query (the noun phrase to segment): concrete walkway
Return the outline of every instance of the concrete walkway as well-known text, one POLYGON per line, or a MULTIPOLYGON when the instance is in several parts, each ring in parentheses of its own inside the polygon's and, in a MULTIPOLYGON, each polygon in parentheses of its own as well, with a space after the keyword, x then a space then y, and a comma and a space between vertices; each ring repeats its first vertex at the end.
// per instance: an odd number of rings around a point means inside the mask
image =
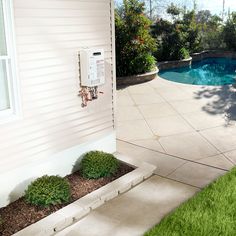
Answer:
POLYGON ((143 183, 134 188, 130 191, 111 201, 99 208, 77 223, 63 231, 57 234, 57 236, 130 236, 143 235, 143 233, 161 220, 165 215, 182 202, 194 195, 199 189, 190 186, 156 176, 154 176, 143 183))
POLYGON ((223 170, 218 168, 183 160, 141 147, 125 142, 118 141, 118 151, 127 155, 131 154, 135 160, 146 161, 156 165, 157 169, 154 176, 134 188, 97 209, 77 223, 57 234, 57 236, 127 236, 138 236, 143 235, 146 231, 159 222, 166 215, 192 196, 202 188, 218 177, 226 173, 227 170, 223 170))

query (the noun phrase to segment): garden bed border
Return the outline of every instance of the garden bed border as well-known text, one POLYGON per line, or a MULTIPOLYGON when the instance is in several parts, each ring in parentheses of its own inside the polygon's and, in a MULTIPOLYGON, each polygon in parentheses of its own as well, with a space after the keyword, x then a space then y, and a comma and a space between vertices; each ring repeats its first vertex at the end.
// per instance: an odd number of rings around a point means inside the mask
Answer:
POLYGON ((129 190, 151 176, 152 176, 156 168, 156 166, 150 164, 145 162, 136 162, 133 158, 117 153, 116 152, 115 156, 118 160, 126 164, 136 168, 136 169, 127 174, 124 175, 110 183, 92 192, 61 209, 37 222, 29 226, 14 234, 16 236, 24 236, 28 235, 41 236, 49 236, 53 235, 78 221, 87 215, 93 210, 104 204, 106 202, 112 199, 129 190))

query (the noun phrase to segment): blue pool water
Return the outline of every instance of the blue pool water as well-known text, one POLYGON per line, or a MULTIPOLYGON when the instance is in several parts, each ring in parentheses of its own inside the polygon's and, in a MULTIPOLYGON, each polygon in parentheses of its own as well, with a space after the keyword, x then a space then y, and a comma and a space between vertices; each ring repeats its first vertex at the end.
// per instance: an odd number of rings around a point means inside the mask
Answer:
POLYGON ((163 70, 158 74, 164 79, 180 83, 190 84, 197 85, 226 85, 231 84, 236 82, 236 59, 218 58, 208 58, 198 62, 193 62, 190 67, 186 67, 167 70, 163 70))

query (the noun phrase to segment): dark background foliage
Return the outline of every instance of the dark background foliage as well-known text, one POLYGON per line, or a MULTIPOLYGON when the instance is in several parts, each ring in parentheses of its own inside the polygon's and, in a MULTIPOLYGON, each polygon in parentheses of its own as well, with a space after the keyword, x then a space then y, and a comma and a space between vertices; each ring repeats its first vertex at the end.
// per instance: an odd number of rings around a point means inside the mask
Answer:
POLYGON ((143 3, 138 0, 124 0, 124 5, 116 10, 115 25, 116 23, 116 42, 117 64, 117 76, 122 76, 133 75, 151 71, 155 66, 156 61, 179 60, 189 58, 192 53, 200 52, 206 50, 236 50, 236 12, 228 13, 228 16, 223 20, 219 15, 214 15, 208 10, 203 10, 197 11, 196 5, 193 10, 189 10, 185 7, 181 7, 177 6, 172 3, 167 7, 166 11, 167 17, 165 19, 152 16, 152 21, 148 19, 148 16, 143 3))
POLYGON ((236 13, 232 13, 232 14, 228 19, 224 27, 223 31, 223 35, 225 43, 228 49, 236 51, 236 13))

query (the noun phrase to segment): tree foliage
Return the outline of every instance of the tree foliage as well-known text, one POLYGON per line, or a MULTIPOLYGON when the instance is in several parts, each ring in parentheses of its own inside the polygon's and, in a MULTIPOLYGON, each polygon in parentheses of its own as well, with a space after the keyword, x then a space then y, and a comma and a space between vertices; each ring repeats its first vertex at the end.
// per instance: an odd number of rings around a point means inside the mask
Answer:
POLYGON ((200 30, 200 34, 202 39, 201 42, 200 48, 203 50, 219 49, 223 49, 225 46, 222 35, 223 27, 223 23, 221 18, 217 15, 212 15, 210 11, 208 10, 201 10, 203 11, 199 11, 196 15, 196 21, 200 30))
POLYGON ((185 13, 183 17, 182 25, 183 31, 184 32, 186 36, 185 40, 186 46, 185 46, 187 50, 191 53, 198 51, 199 51, 200 46, 201 42, 201 38, 198 24, 196 22, 196 16, 195 11, 190 11, 186 13, 185 13))
POLYGON ((116 11, 116 37, 117 43, 116 47, 117 51, 117 71, 118 76, 135 74, 144 72, 150 70, 154 64, 154 60, 151 54, 159 61, 184 59, 193 53, 205 50, 236 50, 236 12, 228 15, 227 21, 223 21, 221 17, 213 14, 208 10, 203 10, 197 11, 196 4, 193 10, 189 10, 185 7, 181 7, 167 1, 168 7, 165 7, 166 12, 170 17, 158 18, 156 14, 156 20, 151 21, 145 16, 144 5, 137 0, 124 0, 124 7, 116 11), (150 26, 153 39, 149 34, 150 26))
POLYGON ((139 2, 138 0, 124 0, 124 6, 118 10, 117 9, 115 15, 116 37, 116 49, 117 76, 126 76, 138 74, 148 72, 152 70, 155 66, 156 62, 152 54, 156 49, 157 47, 155 39, 150 35, 150 29, 151 21, 145 16, 144 11, 144 4, 139 2))
POLYGON ((196 16, 196 20, 198 24, 203 24, 201 25, 208 23, 211 17, 212 16, 210 11, 208 10, 201 10, 197 12, 196 16))
POLYGON ((236 13, 232 13, 226 23, 217 15, 212 15, 209 10, 202 10, 197 12, 194 10, 190 11, 185 8, 182 9, 172 4, 167 9, 167 13, 171 15, 172 21, 162 19, 158 19, 152 27, 154 37, 159 41, 159 47, 155 55, 158 60, 177 60, 186 58, 190 54, 204 50, 221 49, 225 49, 236 50, 236 13))
POLYGON ((167 13, 172 16, 173 19, 175 19, 179 17, 181 12, 181 9, 172 3, 171 4, 167 9, 167 13))
POLYGON ((154 37, 156 37, 159 42, 159 48, 155 55, 157 59, 162 61, 165 60, 174 60, 185 59, 189 57, 189 53, 193 52, 198 50, 201 40, 198 26, 196 22, 196 16, 194 11, 186 11, 179 8, 171 4, 167 11, 168 14, 171 14, 173 22, 166 20, 161 19, 156 22, 153 27, 153 33, 154 37))
POLYGON ((227 21, 225 26, 223 30, 223 34, 224 40, 228 49, 233 50, 235 51, 236 49, 236 12, 235 12, 231 14, 231 15, 227 21))

